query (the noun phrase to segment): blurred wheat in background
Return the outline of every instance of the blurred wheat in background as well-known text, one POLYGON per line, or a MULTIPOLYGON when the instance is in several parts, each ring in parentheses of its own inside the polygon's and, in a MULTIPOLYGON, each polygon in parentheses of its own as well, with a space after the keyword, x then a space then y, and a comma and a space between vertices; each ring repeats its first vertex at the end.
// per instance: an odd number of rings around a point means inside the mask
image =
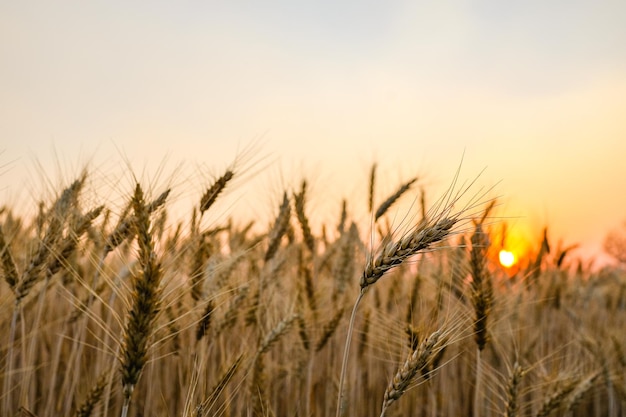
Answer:
POLYGON ((126 192, 126 204, 112 204, 92 189, 88 170, 38 206, 35 216, 26 216, 7 204, 0 209, 0 321, 2 340, 0 344, 1 416, 333 416, 622 416, 626 411, 626 273, 617 267, 594 270, 567 257, 570 249, 551 246, 547 233, 525 257, 506 267, 498 261, 502 228, 497 216, 497 202, 473 182, 465 183, 456 175, 449 189, 430 205, 417 177, 397 185, 397 192, 378 199, 376 165, 371 170, 368 199, 336 202, 337 219, 321 223, 307 205, 312 197, 306 182, 277 194, 274 220, 265 225, 255 220, 211 216, 223 193, 241 173, 236 163, 208 184, 181 221, 167 215, 176 188, 138 182, 126 192), (413 198, 415 203, 400 221, 390 213, 398 200, 413 198), (365 206, 372 221, 361 225, 350 214, 356 204, 365 206))

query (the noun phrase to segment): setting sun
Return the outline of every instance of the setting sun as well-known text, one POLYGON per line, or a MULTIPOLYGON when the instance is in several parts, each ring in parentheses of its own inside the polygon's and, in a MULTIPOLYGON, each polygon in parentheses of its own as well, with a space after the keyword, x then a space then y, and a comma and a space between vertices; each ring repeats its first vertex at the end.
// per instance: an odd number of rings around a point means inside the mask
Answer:
POLYGON ((502 265, 507 268, 512 266, 515 264, 516 260, 514 253, 503 249, 499 253, 499 260, 502 265))

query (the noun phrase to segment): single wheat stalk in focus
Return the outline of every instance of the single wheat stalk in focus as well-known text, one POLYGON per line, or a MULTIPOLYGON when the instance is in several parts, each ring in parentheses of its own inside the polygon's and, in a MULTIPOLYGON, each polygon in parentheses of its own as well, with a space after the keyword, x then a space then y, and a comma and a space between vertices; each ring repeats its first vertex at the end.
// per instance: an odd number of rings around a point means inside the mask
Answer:
POLYGON ((342 362, 338 391, 338 396, 336 412, 336 417, 340 417, 342 413, 343 401, 343 388, 347 367, 352 332, 358 306, 368 288, 377 282, 385 273, 398 266, 416 254, 432 249, 434 245, 444 240, 451 235, 453 229, 464 217, 476 201, 457 212, 453 212, 454 205, 466 190, 453 196, 453 188, 456 181, 456 176, 453 184, 436 207, 434 214, 429 218, 423 218, 419 224, 396 240, 391 236, 383 241, 382 247, 374 254, 368 257, 365 267, 360 280, 360 291, 354 304, 350 318, 342 362))

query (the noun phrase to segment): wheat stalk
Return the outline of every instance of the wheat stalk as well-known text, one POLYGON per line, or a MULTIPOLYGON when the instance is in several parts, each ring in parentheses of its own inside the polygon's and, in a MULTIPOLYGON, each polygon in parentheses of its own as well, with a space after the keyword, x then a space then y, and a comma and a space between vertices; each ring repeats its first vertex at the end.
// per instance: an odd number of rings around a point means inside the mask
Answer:
POLYGON ((446 196, 440 201, 445 202, 444 207, 430 219, 425 218, 415 227, 396 240, 391 236, 383 241, 381 249, 374 255, 368 257, 360 282, 360 291, 354 304, 350 318, 344 351, 339 382, 336 417, 341 417, 343 405, 343 389, 349 354, 352 333, 358 307, 367 290, 381 278, 388 271, 400 265, 415 254, 428 250, 435 244, 444 240, 451 234, 454 227, 460 220, 462 215, 466 212, 467 207, 456 213, 451 213, 458 196, 451 198, 452 186, 446 196))
POLYGON ((161 289, 160 285, 162 273, 161 267, 156 258, 150 227, 149 211, 144 201, 143 192, 139 184, 137 184, 133 200, 133 206, 135 218, 135 226, 139 251, 138 256, 142 271, 133 281, 132 307, 128 314, 128 320, 124 332, 124 339, 120 358, 124 403, 122 411, 122 417, 126 417, 133 391, 139 379, 147 360, 150 339, 154 330, 154 323, 160 308, 161 289))

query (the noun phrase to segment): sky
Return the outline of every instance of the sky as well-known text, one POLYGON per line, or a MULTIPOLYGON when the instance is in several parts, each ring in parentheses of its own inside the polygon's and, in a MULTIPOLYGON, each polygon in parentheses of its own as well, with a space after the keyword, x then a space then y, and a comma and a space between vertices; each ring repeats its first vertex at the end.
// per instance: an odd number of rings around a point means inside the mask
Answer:
POLYGON ((498 214, 511 224, 510 231, 533 241, 547 225, 553 241, 580 245, 579 256, 600 256, 603 237, 626 220, 626 30, 626 1, 535 1, 519 2, 444 0, 436 2, 408 1, 276 1, 84 2, 62 1, 0 2, 0 194, 6 203, 32 204, 43 176, 52 184, 57 177, 69 177, 87 162, 114 186, 126 177, 112 172, 126 167, 184 184, 186 195, 197 195, 211 178, 237 160, 246 170, 233 204, 267 219, 275 209, 283 188, 296 186, 303 177, 311 182, 311 210, 336 209, 344 196, 354 206, 364 206, 369 168, 378 163, 380 199, 414 175, 433 200, 449 185, 459 165, 461 180, 474 181, 500 202, 498 214))

